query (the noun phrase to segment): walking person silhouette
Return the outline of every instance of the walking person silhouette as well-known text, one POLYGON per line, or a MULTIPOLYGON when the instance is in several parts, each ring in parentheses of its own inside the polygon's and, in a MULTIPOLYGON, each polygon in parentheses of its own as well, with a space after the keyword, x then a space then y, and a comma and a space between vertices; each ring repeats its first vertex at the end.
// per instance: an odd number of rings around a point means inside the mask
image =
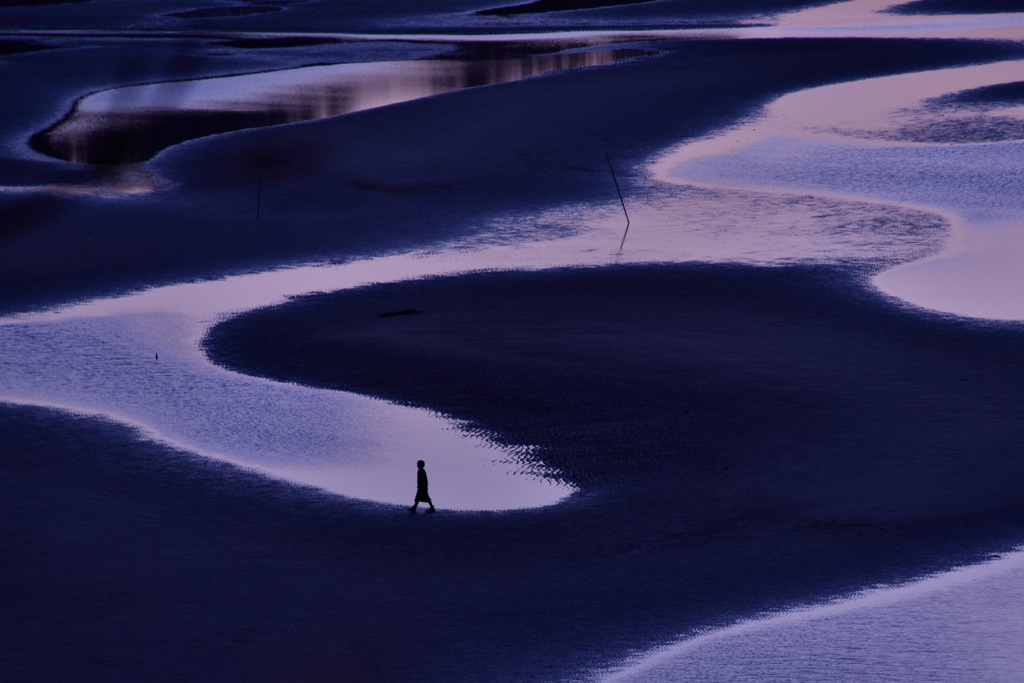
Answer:
POLYGON ((409 512, 416 513, 419 502, 427 502, 430 506, 427 512, 432 513, 437 512, 428 494, 428 482, 427 475, 425 471, 425 463, 422 459, 417 462, 418 473, 417 471, 417 490, 413 507, 408 508, 409 512))

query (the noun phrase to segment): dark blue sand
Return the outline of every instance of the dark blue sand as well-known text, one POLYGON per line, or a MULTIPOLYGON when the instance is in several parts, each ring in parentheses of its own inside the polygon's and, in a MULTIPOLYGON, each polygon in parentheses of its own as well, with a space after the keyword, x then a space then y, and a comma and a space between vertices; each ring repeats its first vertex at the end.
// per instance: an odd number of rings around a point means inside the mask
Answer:
POLYGON ((932 100, 937 105, 950 104, 954 105, 997 106, 1004 106, 1024 102, 1024 82, 1014 82, 986 86, 959 92, 932 100))
POLYGON ((887 11, 895 14, 916 15, 970 14, 1012 13, 1024 11, 1024 1, 1020 0, 916 0, 895 7, 887 11))
POLYGON ((1011 82, 965 90, 926 100, 925 107, 930 115, 888 132, 885 137, 910 142, 953 144, 997 142, 1024 139, 1024 123, 1014 117, 1001 115, 992 111, 1024 102, 1024 82, 1011 82))
POLYGON ((693 629, 804 600, 973 561, 1020 539, 1024 399, 1020 395, 1022 335, 1016 328, 969 325, 899 309, 866 294, 846 271, 682 266, 615 268, 464 276, 315 297, 240 317, 215 329, 209 347, 221 361, 250 372, 359 390, 445 410, 504 440, 534 443, 581 491, 560 506, 523 512, 459 514, 411 517, 401 508, 354 502, 267 479, 138 440, 126 429, 30 407, 2 411, 5 525, 0 554, 5 591, 3 667, 15 680, 364 680, 509 681, 558 680, 693 629), (398 303, 414 302, 421 315, 377 318, 398 303), (315 370, 303 376, 286 367, 298 357, 315 370))
MULTIPOLYGON (((82 100, 57 124, 31 137, 29 143, 33 150, 56 159, 103 166, 137 164, 148 161, 164 149, 190 140, 228 132, 325 118, 332 114, 352 113, 345 108, 360 109, 358 102, 369 94, 372 85, 357 90, 320 92, 309 87, 276 105, 269 93, 249 93, 250 102, 217 109, 190 107, 188 102, 174 101, 165 95, 163 105, 140 111, 114 111, 81 115, 82 100)), ((438 93, 458 88, 444 82, 462 79, 466 88, 518 80, 513 74, 550 72, 556 68, 543 62, 564 49, 561 45, 524 42, 452 43, 436 59, 457 72, 447 73, 433 60, 437 84, 420 75, 420 88, 407 98, 423 97, 435 86, 438 93)), ((652 55, 652 50, 626 49, 590 51, 590 57, 598 56, 611 62, 652 55)), ((376 92, 401 89, 406 84, 389 82, 387 74, 379 74, 376 92)), ((146 96, 122 88, 107 94, 116 102, 146 96)), ((239 89, 237 81, 214 80, 222 93, 239 89)), ((241 39, 249 48, 263 39, 241 39)), ((402 64, 415 66, 415 60, 407 60, 402 64)), ((296 39, 281 39, 292 43, 296 39)))
POLYGON ((8 40, 0 40, 0 55, 10 55, 28 52, 32 52, 37 50, 46 49, 46 45, 30 40, 8 40))
MULTIPOLYGON (((21 309, 66 299, 311 260, 346 259, 471 235, 495 216, 514 216, 569 202, 604 201, 612 195, 604 154, 609 151, 620 166, 627 203, 636 188, 633 167, 670 144, 737 120, 781 92, 838 80, 1007 58, 1021 51, 1013 46, 955 41, 867 40, 699 41, 657 45, 667 54, 602 68, 562 73, 500 86, 474 89, 342 117, 195 140, 165 151, 146 166, 171 183, 167 190, 121 202, 91 197, 0 196, 0 226, 11 224, 0 250, 0 309, 21 309), (254 221, 257 177, 262 176, 261 219, 254 221)), ((68 76, 56 76, 55 92, 35 104, 45 74, 59 73, 60 58, 73 61, 75 78, 100 83, 122 60, 137 61, 143 47, 131 40, 127 46, 78 48, 17 55, 0 82, 11 85, 11 96, 28 101, 26 115, 7 114, 18 156, 0 164, 5 182, 40 183, 82 175, 81 165, 57 162, 23 151, 26 139, 65 116, 68 91, 83 92, 68 76)), ((216 60, 186 42, 183 72, 208 74, 216 60)), ((227 57, 230 66, 245 58, 268 59, 261 50, 239 49, 227 57)), ((124 79, 143 83, 175 66, 152 59, 163 71, 124 79)))
MULTIPOLYGON (((465 514, 409 515, 400 508, 357 502, 277 481, 147 442, 122 426, 31 407, 0 407, 0 673, 18 681, 548 681, 564 679, 687 632, 774 608, 970 562, 1021 540, 1022 332, 1016 327, 979 325, 908 311, 865 292, 862 271, 666 266, 475 275, 392 285, 312 298, 242 316, 215 329, 206 346, 216 360, 245 372, 363 392, 446 412, 503 442, 533 444, 580 492, 559 506, 522 512, 465 514), (377 317, 412 308, 421 314, 377 317)), ((603 154, 612 153, 629 204, 655 192, 640 164, 667 146, 737 121, 778 94, 822 83, 1020 56, 1020 48, 1004 44, 892 40, 786 40, 658 43, 663 55, 631 63, 462 92, 330 120, 227 134, 173 146, 142 167, 171 181, 163 191, 129 199, 0 194, 0 310, 10 311, 159 284, 312 260, 348 259, 470 235, 491 219, 614 197, 603 154), (256 178, 263 176, 261 221, 254 222, 256 178)), ((0 6, 0 27, 142 32, 131 35, 21 36, 5 41, 0 60, 0 182, 7 185, 101 181, 110 171, 49 159, 29 149, 29 138, 61 119, 80 96, 113 86, 332 62, 436 56, 445 45, 345 44, 293 37, 237 36, 236 31, 520 31, 586 27, 616 28, 707 23, 710 17, 685 0, 506 17, 473 14, 501 3, 461 0, 281 3, 282 11, 239 17, 174 17, 167 14, 232 3, 96 1, 45 6, 0 6)), ((739 22, 801 3, 729 3, 718 19, 739 22)))
POLYGON ((532 2, 504 6, 478 11, 477 15, 490 15, 507 16, 521 14, 555 12, 593 9, 650 2, 655 0, 536 0, 532 2))
POLYGON ((304 2, 249 3, 226 0, 208 3, 185 0, 165 0, 141 3, 131 0, 92 0, 73 4, 0 6, 0 26, 49 29, 65 26, 76 28, 177 31, 272 31, 397 33, 414 32, 515 32, 588 28, 643 27, 658 28, 749 23, 778 12, 828 3, 822 0, 662 0, 627 4, 617 0, 545 0, 557 11, 548 11, 490 15, 481 12, 523 3, 482 0, 308 0, 304 2), (578 9, 566 11, 570 1, 578 9))
MULTIPOLYGON (((653 7, 649 9, 668 13, 673 11, 693 17, 735 18, 753 14, 793 11, 801 8, 829 4, 824 0, 778 0, 768 3, 751 0, 536 0, 532 2, 510 4, 477 11, 476 15, 483 16, 491 15, 505 17, 527 14, 579 11, 586 10, 607 10, 613 7, 628 6, 651 3, 653 7)), ((629 7, 630 10, 647 10, 648 8, 629 7)))
MULTIPOLYGON (((247 313, 215 327, 204 344, 213 360, 244 373, 379 396, 445 412, 509 443, 542 445, 543 459, 583 489, 579 497, 599 504, 602 494, 619 500, 628 481, 651 493, 662 489, 691 525, 723 504, 740 520, 813 519, 898 523, 1009 511, 1017 507, 1016 471, 1024 465, 1014 454, 1024 406, 1014 357, 1024 349, 1024 335, 1014 326, 986 327, 903 310, 858 290, 851 274, 827 269, 759 269, 723 266, 640 266, 475 275, 403 283, 301 298, 280 306, 247 313), (420 315, 381 319, 377 313, 413 304, 420 315)), ((628 495, 630 508, 644 504, 628 495)))

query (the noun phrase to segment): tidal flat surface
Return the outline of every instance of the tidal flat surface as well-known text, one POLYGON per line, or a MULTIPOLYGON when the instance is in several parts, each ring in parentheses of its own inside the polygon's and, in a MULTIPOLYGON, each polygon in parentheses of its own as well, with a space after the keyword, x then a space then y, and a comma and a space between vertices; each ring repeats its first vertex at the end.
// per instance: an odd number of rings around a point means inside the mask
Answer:
POLYGON ((689 681, 864 681, 962 681, 967 680, 999 682, 1019 680, 1024 661, 1017 645, 1024 633, 1022 555, 1018 552, 1003 558, 906 585, 898 589, 876 589, 847 600, 744 623, 669 648, 641 664, 605 679, 607 683, 689 681))
MULTIPOLYGON (((953 605, 967 606, 969 627, 932 641, 954 671, 1007 681, 1018 671, 1007 639, 973 660, 948 643, 1006 620, 1020 583, 1014 571, 955 582, 949 600, 863 604, 866 586, 913 592, 914 581, 1010 551, 1021 542, 1020 329, 1015 317, 979 307, 1014 301, 977 292, 965 311, 902 294, 885 279, 983 246, 1014 260, 1006 238, 1017 211, 1012 160, 1022 126, 1013 101, 974 105, 969 93, 1019 82, 1021 15, 898 15, 878 0, 808 6, 660 2, 494 17, 481 2, 280 5, 281 11, 232 16, 169 0, 157 9, 94 1, 48 10, 0 7, 34 49, 3 56, 0 75, 17 107, 4 108, 0 244, 3 459, 5 621, 14 635, 1 654, 18 679, 173 680, 570 680, 643 675, 658 648, 682 647, 682 657, 658 664, 663 680, 696 680, 728 659, 737 678, 816 680, 800 620, 819 603, 846 605, 863 619, 827 621, 847 672, 902 681, 924 680, 899 642, 920 643, 953 605), (398 507, 424 454, 441 514, 410 516, 398 507), (179 136, 171 129, 200 111, 252 112, 287 114, 179 136), (793 611, 794 629, 768 618, 754 639, 733 639, 731 627, 793 611), (68 143, 53 157, 38 153, 47 131, 68 143), (982 226, 968 209, 1004 212, 982 226), (490 63, 482 74, 450 57, 490 63)), ((990 257, 958 282, 1015 277, 990 257)))
POLYGON ((455 45, 457 52, 447 58, 307 66, 294 69, 193 80, 181 80, 116 88, 95 93, 76 101, 71 112, 56 125, 32 138, 33 149, 50 156, 78 163, 114 165, 142 163, 169 146, 200 137, 244 129, 314 120, 390 105, 470 87, 510 82, 556 70, 598 66, 645 55, 645 50, 629 49, 558 52, 559 46, 491 43, 485 46, 455 45))

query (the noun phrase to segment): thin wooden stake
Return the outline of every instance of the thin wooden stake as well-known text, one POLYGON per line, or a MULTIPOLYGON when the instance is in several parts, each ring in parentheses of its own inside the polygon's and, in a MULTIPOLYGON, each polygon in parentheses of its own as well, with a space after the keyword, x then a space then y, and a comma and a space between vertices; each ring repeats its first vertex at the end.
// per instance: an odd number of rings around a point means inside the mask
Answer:
POLYGON ((625 230, 620 244, 619 251, 621 253, 630 224, 630 220, 624 202, 610 158, 606 151, 606 157, 620 201, 627 221, 625 230))
POLYGON ((261 190, 261 183, 262 177, 260 173, 258 176, 258 184, 257 203, 256 220, 258 223, 260 214, 261 190))

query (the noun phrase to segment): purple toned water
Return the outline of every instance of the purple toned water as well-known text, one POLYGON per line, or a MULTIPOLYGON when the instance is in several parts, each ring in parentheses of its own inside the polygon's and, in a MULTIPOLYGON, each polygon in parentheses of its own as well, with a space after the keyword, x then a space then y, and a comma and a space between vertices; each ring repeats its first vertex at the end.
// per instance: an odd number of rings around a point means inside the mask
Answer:
MULTIPOLYGON (((2 400, 98 415, 134 426, 150 438, 344 495, 397 504, 410 503, 414 460, 428 459, 434 497, 442 508, 504 509, 556 504, 573 491, 534 461, 529 444, 502 449, 439 415, 355 395, 242 376, 210 364, 198 342, 219 317, 282 301, 289 296, 374 282, 476 270, 677 261, 742 262, 768 265, 787 263, 895 262, 904 264, 875 276, 877 287, 917 305, 967 316, 1024 319, 1024 280, 1017 265, 1023 255, 1021 141, 930 143, 885 137, 899 127, 873 114, 832 126, 844 86, 832 90, 791 96, 805 118, 795 123, 776 112, 658 160, 662 180, 635 209, 630 236, 620 252, 622 216, 615 200, 601 206, 567 206, 512 221, 495 217, 474 240, 342 265, 307 264, 284 270, 168 287, 0 321, 2 400), (712 194, 691 193, 696 184, 712 194)), ((1019 644, 1024 633, 1024 571, 1016 554, 988 565, 745 624, 683 641, 655 654, 640 653, 613 680, 647 681, 903 681, 1024 681, 1019 644)), ((387 64, 304 71, 238 77, 227 90, 201 82, 106 91, 81 101, 82 114, 138 107, 240 108, 259 93, 294 93, 297 84, 333 78, 361 96, 356 104, 307 107, 326 116, 449 90, 450 65, 421 63, 415 67, 387 64), (371 75, 388 71, 421 77, 397 95, 374 91, 371 75)), ((854 2, 850 21, 832 23, 793 16, 776 27, 734 30, 734 36, 837 35, 918 35, 1020 31, 1022 17, 889 19, 869 14, 875 3, 854 2)), ((951 71, 910 77, 912 83, 983 83, 977 74, 958 80, 951 71)), ((893 91, 879 81, 866 101, 893 91)), ((919 99, 942 93, 924 85, 919 99)))

